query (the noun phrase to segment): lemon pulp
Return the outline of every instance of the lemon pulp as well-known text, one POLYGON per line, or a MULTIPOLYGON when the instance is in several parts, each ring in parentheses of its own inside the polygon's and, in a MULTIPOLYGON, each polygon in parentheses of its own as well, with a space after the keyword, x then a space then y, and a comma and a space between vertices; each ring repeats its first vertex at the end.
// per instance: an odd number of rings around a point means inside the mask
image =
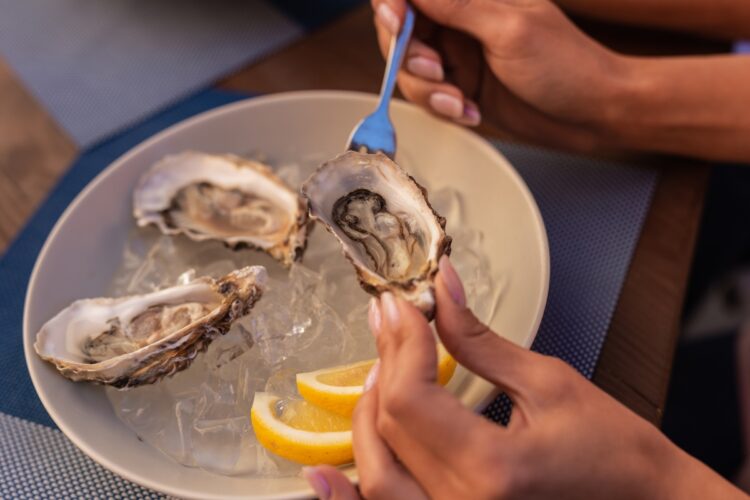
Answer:
POLYGON ((276 401, 274 410, 279 420, 293 428, 306 431, 317 432, 331 432, 351 430, 351 420, 345 417, 316 406, 302 400, 296 400, 288 399, 276 401))
POLYGON ((376 360, 370 360, 365 362, 335 371, 325 373, 321 373, 316 377, 319 382, 331 386, 343 387, 354 386, 362 386, 370 370, 374 364, 376 360))

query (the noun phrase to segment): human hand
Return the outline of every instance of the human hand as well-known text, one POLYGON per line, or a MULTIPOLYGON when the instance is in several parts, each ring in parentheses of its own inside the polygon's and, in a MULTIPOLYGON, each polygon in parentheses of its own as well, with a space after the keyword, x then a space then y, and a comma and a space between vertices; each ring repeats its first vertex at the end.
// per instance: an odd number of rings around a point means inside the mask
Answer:
MULTIPOLYGON (((452 394, 436 383, 436 343, 431 329, 419 310, 387 293, 379 301, 373 300, 370 315, 370 326, 375 335, 381 362, 368 379, 368 387, 354 413, 354 450, 360 478, 360 488, 365 498, 608 498, 707 498, 706 485, 720 485, 715 498, 732 498, 737 492, 704 466, 686 455, 650 425, 590 383, 562 361, 522 349, 492 332, 466 308, 464 292, 459 279, 447 258, 442 258, 436 288, 436 328, 441 341, 458 362, 508 394, 514 403, 512 418, 506 429, 464 408, 452 394)), ((306 475, 323 498, 359 498, 356 491, 338 470, 329 466, 306 469, 306 475)))
MULTIPOLYGON (((653 427, 590 383, 562 361, 522 349, 492 332, 466 308, 462 284, 447 258, 442 258, 436 285, 436 329, 441 341, 459 363, 502 389, 515 402, 512 417, 507 429, 493 423, 463 407, 458 400, 436 382, 436 343, 431 329, 419 310, 388 293, 371 303, 370 326, 376 338, 380 360, 367 379, 366 390, 354 414, 354 448, 362 494, 367 498, 591 498, 744 498, 743 494, 702 464, 682 452, 653 427)), ((305 474, 322 497, 340 499, 359 498, 359 494, 339 470, 326 466, 306 469, 305 474)))
MULTIPOLYGON (((485 0, 463 1, 439 0, 414 0, 413 4, 422 15, 407 53, 404 68, 399 74, 399 87, 406 98, 435 113, 465 125, 478 125, 481 114, 486 121, 521 139, 582 151, 610 146, 607 131, 609 108, 628 81, 629 60, 612 52, 583 33, 549 0, 485 0)), ((372 0, 381 52, 387 54, 392 34, 398 30, 405 8, 405 0, 372 0)))

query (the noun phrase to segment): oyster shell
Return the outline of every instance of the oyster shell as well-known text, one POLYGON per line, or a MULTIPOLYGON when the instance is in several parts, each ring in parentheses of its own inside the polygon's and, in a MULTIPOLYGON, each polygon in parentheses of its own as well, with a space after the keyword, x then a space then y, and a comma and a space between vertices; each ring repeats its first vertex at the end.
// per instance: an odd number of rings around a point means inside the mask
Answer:
POLYGON ((134 193, 134 215, 139 226, 154 224, 165 234, 172 235, 182 233, 196 241, 216 239, 233 248, 249 247, 263 250, 287 267, 301 259, 305 249, 308 225, 306 202, 263 164, 230 155, 212 155, 195 152, 184 152, 179 154, 167 156, 155 164, 141 179, 134 193))
POLYGON ((438 270, 438 262, 441 256, 450 253, 451 238, 445 234, 445 219, 437 214, 428 203, 426 190, 394 162, 382 153, 371 154, 349 151, 323 164, 303 185, 302 193, 308 200, 312 217, 323 223, 336 237, 342 245, 344 253, 354 266, 361 284, 367 292, 376 295, 390 291, 413 303, 430 318, 434 312, 434 278, 438 270))
POLYGON ((237 270, 219 279, 202 278, 185 285, 176 286, 148 294, 118 298, 102 298, 78 300, 49 320, 38 333, 34 347, 40 357, 56 366, 62 375, 74 381, 90 381, 125 388, 153 383, 188 367, 199 353, 205 350, 216 337, 227 332, 234 321, 247 314, 262 295, 266 280, 266 270, 259 265, 237 270))

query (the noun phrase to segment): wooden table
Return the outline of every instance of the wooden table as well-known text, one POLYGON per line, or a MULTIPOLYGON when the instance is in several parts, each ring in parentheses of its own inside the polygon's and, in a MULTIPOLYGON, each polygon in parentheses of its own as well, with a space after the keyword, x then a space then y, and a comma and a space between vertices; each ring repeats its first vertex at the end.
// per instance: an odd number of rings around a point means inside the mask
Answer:
MULTIPOLYGON (((708 177, 708 167, 693 161, 662 158, 647 158, 638 160, 659 169, 661 177, 628 273, 594 378, 594 382, 641 415, 658 425, 664 406, 684 295, 708 177)), ((0 215, 0 251, 3 251, 78 152, 74 144, 25 89, 9 68, 0 60, 0 215)), ((377 92, 384 65, 376 46, 369 8, 361 8, 297 43, 219 82, 220 88, 267 93, 303 89, 340 89, 377 92)), ((591 25, 590 29, 607 43, 632 52, 702 51, 707 44, 671 35, 667 38, 650 32, 634 37, 631 32, 591 25)))

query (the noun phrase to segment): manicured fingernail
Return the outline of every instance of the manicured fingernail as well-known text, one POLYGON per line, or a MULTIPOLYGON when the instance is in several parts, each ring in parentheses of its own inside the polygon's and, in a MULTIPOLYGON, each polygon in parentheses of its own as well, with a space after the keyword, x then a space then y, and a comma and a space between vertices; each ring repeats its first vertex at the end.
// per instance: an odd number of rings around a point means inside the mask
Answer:
POLYGON ((316 467, 302 467, 302 473, 303 475, 313 489, 320 500, 328 500, 331 496, 331 490, 329 485, 324 476, 320 473, 316 467))
POLYGON ((369 391, 375 384, 377 380, 379 372, 380 361, 377 360, 369 372, 364 383, 363 391, 369 391))
POLYGON ((460 279, 448 257, 444 255, 441 258, 439 262, 439 269, 442 279, 446 286, 451 297, 455 303, 462 307, 465 307, 466 303, 465 293, 460 279))
POLYGON ((386 3, 381 3, 377 8, 377 15, 380 20, 389 32, 394 35, 398 34, 400 26, 400 21, 398 17, 392 8, 386 3))
POLYGON ((379 335, 382 323, 381 313, 380 308, 379 300, 373 296, 370 300, 368 315, 368 321, 371 333, 376 337, 379 335))
POLYGON ((398 325, 400 313, 394 296, 391 292, 387 292, 381 295, 381 304, 382 310, 388 322, 389 326, 398 325))
POLYGON ((434 81, 442 81, 444 77, 444 72, 441 64, 431 59, 421 56, 416 56, 408 59, 406 66, 407 70, 414 75, 426 79, 434 81))
POLYGON ((467 125, 474 126, 479 125, 481 121, 481 114, 478 108, 475 104, 470 102, 466 102, 463 112, 463 117, 462 122, 467 125))
POLYGON ((415 38, 411 39, 407 48, 407 57, 416 56, 422 54, 426 51, 433 51, 428 45, 421 41, 415 38))
POLYGON ((463 117, 464 107, 462 101, 460 99, 448 94, 440 92, 436 92, 429 96, 429 105, 436 113, 455 119, 463 117))

